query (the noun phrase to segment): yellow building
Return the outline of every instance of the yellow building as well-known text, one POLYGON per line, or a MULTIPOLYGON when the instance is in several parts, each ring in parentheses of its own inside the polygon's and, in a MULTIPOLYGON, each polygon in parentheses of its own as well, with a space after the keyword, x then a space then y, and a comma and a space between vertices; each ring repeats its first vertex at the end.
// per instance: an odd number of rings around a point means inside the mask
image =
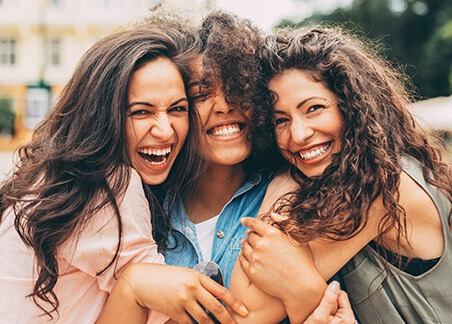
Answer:
MULTIPOLYGON (((5 148, 7 140, 13 137, 13 142, 22 141, 45 115, 70 75, 80 57, 94 42, 122 25, 145 15, 149 9, 159 3, 159 0, 0 0, 0 149, 5 148), (11 115, 15 116, 14 126, 8 127, 11 115)), ((204 6, 211 1, 193 0, 189 1, 167 0, 170 2, 193 6, 204 6)))

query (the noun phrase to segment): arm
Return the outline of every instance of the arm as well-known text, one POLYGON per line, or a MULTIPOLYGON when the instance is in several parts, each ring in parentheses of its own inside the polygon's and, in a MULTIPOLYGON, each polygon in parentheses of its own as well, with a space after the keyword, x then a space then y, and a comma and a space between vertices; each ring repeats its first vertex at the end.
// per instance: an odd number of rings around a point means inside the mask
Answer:
MULTIPOLYGON (((295 245, 289 242, 295 249, 287 249, 285 253, 273 245, 272 239, 263 241, 267 245, 262 248, 271 253, 275 257, 272 262, 266 255, 259 255, 272 264, 272 267, 265 268, 257 267, 246 259, 242 254, 249 254, 252 248, 245 240, 238 262, 235 267, 231 283, 231 291, 250 311, 250 315, 259 316, 255 313, 260 313, 261 318, 268 318, 267 313, 276 312, 271 309, 277 307, 265 300, 274 295, 285 308, 285 312, 289 316, 291 323, 301 323, 315 308, 319 303, 324 291, 327 286, 325 281, 316 269, 309 245, 295 245), (243 277, 240 285, 235 286, 236 276, 243 277), (248 278, 252 278, 252 285, 248 278), (263 272, 265 273, 256 273, 256 271, 263 272), (244 283, 248 283, 247 287, 244 283), (297 256, 292 253, 297 253, 297 256)), ((287 236, 270 225, 270 236, 277 235, 287 236)), ((259 223, 268 224, 259 221, 259 223)))
MULTIPOLYGON (((241 222, 252 230, 248 232, 248 238, 244 241, 242 252, 239 256, 239 261, 243 270, 253 283, 270 295, 276 296, 283 300, 291 320, 298 316, 301 310, 306 309, 305 299, 312 300, 309 291, 313 288, 308 285, 318 280, 319 271, 324 280, 330 278, 355 254, 377 234, 363 231, 363 233, 354 238, 350 246, 337 247, 334 245, 342 242, 316 242, 310 245, 314 257, 315 265, 312 264, 312 255, 306 252, 307 247, 294 244, 287 235, 268 224, 256 219, 246 218, 241 222)), ((261 213, 268 211, 276 200, 285 193, 295 190, 298 185, 286 174, 280 174, 273 180, 268 189, 260 211, 261 213)), ((327 286, 323 280, 323 287, 327 286)))
POLYGON ((265 293, 252 283, 251 283, 238 262, 237 262, 232 273, 231 284, 231 291, 236 298, 244 303, 250 312, 246 317, 242 317, 234 316, 235 320, 239 323, 279 323, 286 315, 285 307, 281 300, 265 293))
MULTIPOLYGON (((298 245, 293 245, 288 236, 279 231, 274 231, 274 228, 268 224, 256 219, 246 218, 242 222, 243 225, 249 227, 251 230, 248 235, 247 242, 249 246, 240 257, 241 260, 253 258, 252 266, 256 267, 254 273, 259 273, 262 271, 269 274, 279 269, 298 269, 296 266, 304 262, 304 254, 298 252, 298 245), (265 262, 265 266, 261 263, 265 262)), ((358 235, 344 241, 329 241, 320 239, 309 243, 317 269, 326 280, 330 279, 347 262, 370 241, 378 234, 378 225, 381 218, 385 211, 383 207, 380 199, 378 199, 372 208, 371 216, 366 226, 358 235)), ((287 173, 281 173, 273 179, 268 188, 259 213, 264 213, 271 209, 276 200, 284 194, 295 190, 298 186, 287 173)), ((287 279, 288 287, 292 278, 284 277, 283 279, 287 279)), ((254 281, 257 278, 250 278, 254 281)), ((300 271, 299 276, 303 275, 300 271)), ((279 219, 273 219, 275 222, 279 219)), ((287 280, 281 280, 283 283, 287 280)), ((248 273, 246 266, 245 271, 248 273)))
POLYGON ((220 298, 231 310, 245 316, 247 313, 242 304, 237 301, 228 290, 201 273, 192 269, 158 264, 139 263, 130 266, 122 273, 114 287, 105 305, 97 323, 146 323, 147 309, 152 309, 167 315, 179 323, 192 323, 189 313, 197 322, 208 323, 213 323, 200 304, 210 310, 221 323, 235 323, 229 313, 215 297, 220 298))

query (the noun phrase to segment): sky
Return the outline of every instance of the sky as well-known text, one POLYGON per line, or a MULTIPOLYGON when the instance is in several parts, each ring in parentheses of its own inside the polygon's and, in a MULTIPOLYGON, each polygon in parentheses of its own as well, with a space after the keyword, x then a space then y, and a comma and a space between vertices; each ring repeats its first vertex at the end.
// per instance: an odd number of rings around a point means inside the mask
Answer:
POLYGON ((263 29, 268 32, 283 18, 288 18, 298 20, 308 17, 317 10, 325 12, 331 11, 340 6, 345 6, 350 4, 352 0, 272 0, 216 0, 217 6, 236 13, 252 20, 263 29))

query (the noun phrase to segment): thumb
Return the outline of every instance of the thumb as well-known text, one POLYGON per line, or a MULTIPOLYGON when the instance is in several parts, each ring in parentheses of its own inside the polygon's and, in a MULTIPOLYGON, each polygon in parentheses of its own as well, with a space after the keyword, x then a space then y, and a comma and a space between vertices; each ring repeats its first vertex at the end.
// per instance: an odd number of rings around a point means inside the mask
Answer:
POLYGON ((328 286, 321 301, 319 306, 329 313, 329 314, 333 314, 336 312, 337 308, 337 303, 339 296, 340 290, 340 286, 339 282, 335 281, 332 281, 328 286))

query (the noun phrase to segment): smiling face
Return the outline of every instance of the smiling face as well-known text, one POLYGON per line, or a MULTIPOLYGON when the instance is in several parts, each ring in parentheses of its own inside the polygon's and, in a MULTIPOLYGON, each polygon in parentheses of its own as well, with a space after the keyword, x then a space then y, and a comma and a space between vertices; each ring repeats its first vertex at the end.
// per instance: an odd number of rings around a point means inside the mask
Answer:
POLYGON ((189 95, 199 113, 201 122, 200 133, 199 137, 200 141, 200 153, 203 158, 210 163, 221 165, 235 165, 244 161, 251 154, 251 144, 247 137, 248 135, 248 118, 239 108, 227 103, 220 84, 212 84, 207 88, 202 81, 202 61, 200 57, 193 65, 193 77, 189 84, 189 95))
POLYGON ((161 184, 167 177, 175 160, 183 145, 189 129, 188 104, 183 79, 177 68, 168 58, 158 58, 148 62, 133 73, 128 91, 128 104, 129 110, 126 125, 127 142, 132 165, 138 172, 145 183, 152 185, 161 184))
POLYGON ((287 70, 269 81, 269 90, 275 94, 277 99, 274 105, 275 132, 279 148, 286 159, 308 177, 321 175, 325 169, 332 161, 333 154, 340 152, 343 126, 343 117, 337 103, 339 98, 322 82, 318 82, 308 73, 295 69, 287 70))

